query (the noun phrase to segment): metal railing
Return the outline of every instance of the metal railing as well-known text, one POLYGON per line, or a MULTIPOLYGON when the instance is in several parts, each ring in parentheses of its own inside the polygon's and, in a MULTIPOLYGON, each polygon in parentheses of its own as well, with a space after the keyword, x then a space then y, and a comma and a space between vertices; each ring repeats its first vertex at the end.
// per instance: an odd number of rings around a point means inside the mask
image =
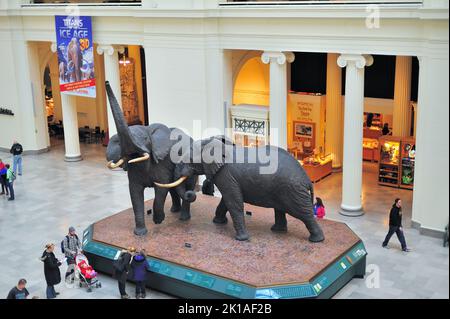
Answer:
POLYGON ((370 4, 389 5, 398 5, 411 4, 415 5, 423 3, 423 0, 224 0, 219 2, 219 6, 270 6, 277 5, 275 6, 290 5, 288 6, 297 5, 366 5, 370 4))

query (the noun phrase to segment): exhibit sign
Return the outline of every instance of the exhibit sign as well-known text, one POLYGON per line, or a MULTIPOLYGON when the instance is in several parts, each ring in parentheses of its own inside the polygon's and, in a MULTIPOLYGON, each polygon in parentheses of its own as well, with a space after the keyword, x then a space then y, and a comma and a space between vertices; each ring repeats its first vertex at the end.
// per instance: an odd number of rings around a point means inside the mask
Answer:
POLYGON ((67 94, 95 98, 96 96, 96 88, 94 68, 94 50, 92 38, 92 22, 90 16, 76 16, 71 15, 67 16, 55 16, 55 26, 56 34, 60 88, 61 94, 67 94))

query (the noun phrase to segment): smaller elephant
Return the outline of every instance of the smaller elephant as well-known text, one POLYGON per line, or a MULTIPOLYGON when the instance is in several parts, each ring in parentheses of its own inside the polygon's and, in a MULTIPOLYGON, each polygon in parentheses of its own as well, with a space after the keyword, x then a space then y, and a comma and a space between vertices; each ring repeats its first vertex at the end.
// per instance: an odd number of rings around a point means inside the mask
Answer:
MULTIPOLYGON (((255 148, 239 147, 231 144, 222 138, 213 138, 195 142, 193 149, 175 168, 174 177, 180 181, 192 176, 203 174, 217 186, 222 195, 222 199, 216 210, 215 223, 222 224, 227 223, 226 214, 228 210, 232 218, 237 240, 246 240, 250 237, 245 227, 244 210, 244 202, 254 205, 269 208, 275 208, 275 223, 270 230, 277 232, 287 232, 287 226, 286 213, 302 221, 310 233, 309 240, 313 242, 319 242, 325 239, 321 228, 315 219, 313 211, 313 187, 309 178, 297 160, 284 150, 278 147, 270 146, 255 148), (195 159, 193 155, 201 152, 201 160, 195 159), (262 167, 272 166, 272 171, 266 171, 262 167), (266 161, 261 154, 269 154, 266 161)), ((183 188, 183 183, 176 182, 169 185, 156 184, 161 187, 171 187, 176 186, 183 188)), ((183 194, 183 189, 179 189, 179 193, 183 194)))

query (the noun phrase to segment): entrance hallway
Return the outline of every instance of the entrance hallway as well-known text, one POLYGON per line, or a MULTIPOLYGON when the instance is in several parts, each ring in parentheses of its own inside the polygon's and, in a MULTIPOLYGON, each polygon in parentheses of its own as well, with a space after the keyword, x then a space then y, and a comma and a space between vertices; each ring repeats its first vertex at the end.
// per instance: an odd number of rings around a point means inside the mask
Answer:
MULTIPOLYGON (((52 147, 51 151, 42 155, 24 156, 24 175, 19 177, 15 185, 17 201, 9 202, 4 197, 0 197, 0 240, 2 244, 0 259, 4 261, 0 265, 0 293, 5 296, 21 276, 28 280, 28 289, 32 295, 45 298, 45 283, 42 263, 38 260, 47 242, 56 243, 56 256, 61 259, 59 244, 71 225, 75 226, 79 235, 91 223, 127 208, 131 207, 126 173, 122 171, 111 171, 106 168, 105 148, 99 145, 81 143, 84 161, 73 163, 64 162, 64 145, 52 147)), ((418 231, 410 228, 411 200, 412 192, 378 186, 376 182, 375 169, 371 164, 365 164, 365 170, 370 171, 363 174, 363 186, 365 215, 354 218, 342 216, 338 212, 340 201, 341 174, 334 174, 315 185, 316 196, 322 197, 327 207, 327 218, 344 221, 362 238, 368 251, 367 263, 370 273, 374 269, 372 265, 378 267, 380 274, 379 288, 367 288, 366 280, 354 279, 334 298, 449 298, 449 248, 443 248, 441 240, 420 235, 418 231), (405 232, 407 241, 413 251, 408 254, 401 253, 396 237, 392 238, 389 251, 380 247, 387 230, 387 216, 391 203, 396 196, 403 198, 405 207, 405 232)), ((103 286, 88 294, 85 288, 68 288, 62 283, 55 288, 62 294, 58 298, 85 298, 89 299, 118 298, 117 282, 108 276, 100 275, 103 286)), ((171 298, 158 292, 148 291, 147 298, 171 298)), ((11 161, 9 154, 0 152, 0 156, 6 163, 11 161)), ((128 284, 127 292, 134 297, 134 284, 128 284)), ((147 190, 146 199, 153 198, 153 190, 147 190)), ((61 266, 61 272, 65 273, 65 266, 61 266)))

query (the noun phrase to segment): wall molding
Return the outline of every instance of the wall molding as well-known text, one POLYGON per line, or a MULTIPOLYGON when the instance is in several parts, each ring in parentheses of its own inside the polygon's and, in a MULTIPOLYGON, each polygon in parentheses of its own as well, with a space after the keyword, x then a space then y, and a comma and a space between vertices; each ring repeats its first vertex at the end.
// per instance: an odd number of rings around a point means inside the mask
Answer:
POLYGON ((442 239, 445 233, 445 230, 439 230, 423 227, 420 222, 419 222, 412 220, 411 221, 411 227, 415 229, 419 230, 420 234, 425 236, 442 239))

